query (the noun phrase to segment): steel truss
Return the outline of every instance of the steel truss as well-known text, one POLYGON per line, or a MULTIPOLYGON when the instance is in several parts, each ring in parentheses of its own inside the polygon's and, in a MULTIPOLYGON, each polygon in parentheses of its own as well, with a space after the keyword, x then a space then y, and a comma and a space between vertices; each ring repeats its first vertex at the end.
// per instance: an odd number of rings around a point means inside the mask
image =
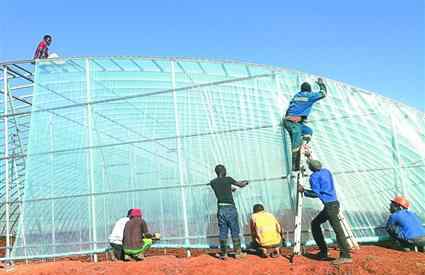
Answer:
POLYGON ((24 188, 25 164, 25 158, 15 158, 11 157, 21 153, 26 154, 29 130, 30 114, 14 115, 20 112, 27 112, 31 110, 32 102, 32 89, 34 81, 33 76, 34 66, 29 59, 26 61, 0 63, 1 76, 0 77, 1 82, 0 91, 2 95, 1 104, 3 113, 2 136, 3 141, 2 146, 2 154, 5 159, 1 162, 0 202, 0 235, 5 238, 5 256, 9 257, 12 246, 12 239, 17 233, 17 226, 22 208, 22 203, 24 188))

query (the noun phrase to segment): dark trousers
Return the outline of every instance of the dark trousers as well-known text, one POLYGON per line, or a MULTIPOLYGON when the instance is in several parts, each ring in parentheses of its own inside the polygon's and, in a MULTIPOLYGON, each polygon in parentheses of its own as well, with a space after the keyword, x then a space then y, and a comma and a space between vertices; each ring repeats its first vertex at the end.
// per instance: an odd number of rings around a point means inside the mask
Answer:
POLYGON ((113 253, 116 259, 119 260, 124 260, 124 253, 123 246, 118 244, 110 243, 111 247, 112 247, 113 253))
POLYGON ((311 227, 314 240, 319 247, 321 252, 327 253, 327 246, 322 232, 321 225, 328 220, 335 233, 336 237, 337 243, 341 251, 341 257, 351 257, 349 250, 349 246, 341 224, 338 218, 339 210, 339 201, 334 201, 336 202, 325 203, 322 211, 315 217, 311 223, 311 227))
POLYGON ((217 216, 218 220, 219 232, 219 239, 222 240, 227 240, 229 230, 230 230, 232 238, 233 239, 239 239, 240 229, 239 227, 238 216, 237 210, 235 206, 229 206, 231 205, 227 206, 219 206, 217 216))
POLYGON ((283 123, 284 128, 288 131, 290 138, 291 142, 292 160, 292 170, 294 171, 298 171, 299 169, 301 156, 300 155, 300 149, 303 142, 303 137, 308 136, 311 138, 312 133, 312 129, 301 122, 297 123, 291 121, 284 118, 283 123))
POLYGON ((237 210, 235 206, 231 205, 227 205, 225 206, 219 206, 218 209, 217 216, 219 229, 219 233, 220 249, 222 254, 226 254, 227 246, 227 241, 229 230, 230 230, 234 248, 237 253, 240 252, 241 248, 240 237, 239 239, 240 230, 237 210))
POLYGON ((291 146, 292 152, 297 152, 300 148, 302 141, 303 136, 311 136, 313 132, 311 128, 306 125, 302 122, 300 122, 296 123, 286 119, 285 120, 284 118, 283 123, 284 128, 288 131, 290 138, 291 142, 291 146))
POLYGON ((408 249, 413 250, 415 246, 417 247, 420 252, 425 252, 425 236, 416 239, 410 240, 405 240, 401 239, 396 236, 390 234, 390 237, 393 242, 392 247, 393 245, 393 248, 402 250, 404 249, 408 249))
POLYGON ((282 242, 280 242, 274 245, 266 246, 261 246, 256 242, 258 241, 253 240, 250 244, 250 248, 255 249, 257 254, 261 255, 262 252, 261 249, 267 249, 278 248, 282 247, 282 242))

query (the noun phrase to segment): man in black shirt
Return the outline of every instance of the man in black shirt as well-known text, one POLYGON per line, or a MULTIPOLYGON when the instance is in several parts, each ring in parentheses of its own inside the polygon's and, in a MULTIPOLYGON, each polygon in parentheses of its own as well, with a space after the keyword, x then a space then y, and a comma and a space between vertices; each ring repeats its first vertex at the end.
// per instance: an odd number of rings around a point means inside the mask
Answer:
POLYGON ((243 188, 249 183, 246 181, 242 181, 238 182, 232 178, 226 176, 226 168, 220 164, 215 167, 215 171, 217 175, 217 178, 213 179, 210 184, 216 196, 218 205, 217 217, 219 229, 220 253, 219 258, 225 260, 227 257, 227 247, 228 231, 230 230, 235 251, 235 258, 240 258, 246 255, 241 252, 240 231, 237 210, 233 198, 232 192, 236 190, 231 186, 234 185, 243 188))

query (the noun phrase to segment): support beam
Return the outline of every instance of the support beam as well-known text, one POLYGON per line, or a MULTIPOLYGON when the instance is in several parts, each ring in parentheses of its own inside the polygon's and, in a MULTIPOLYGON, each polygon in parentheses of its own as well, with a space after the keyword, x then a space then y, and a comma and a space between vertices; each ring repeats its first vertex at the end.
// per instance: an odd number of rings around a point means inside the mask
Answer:
POLYGON ((184 227, 185 245, 189 245, 189 234, 187 213, 186 200, 186 191, 184 187, 186 180, 186 175, 185 177, 186 170, 184 165, 185 161, 182 157, 183 152, 182 151, 181 136, 180 131, 179 116, 177 102, 177 98, 175 88, 176 90, 175 67, 175 62, 171 60, 171 69, 172 85, 174 110, 176 133, 176 139, 177 155, 179 171, 179 176, 181 188, 181 193, 182 207, 184 227))
POLYGON ((3 99, 4 107, 4 146, 5 168, 5 204, 6 226, 6 246, 5 257, 8 258, 10 257, 11 248, 10 245, 10 209, 10 178, 9 171, 10 173, 9 160, 9 135, 8 116, 7 118, 8 112, 8 102, 9 98, 8 93, 8 66, 4 66, 3 71, 4 75, 3 82, 4 86, 3 91, 4 89, 4 101, 3 99))
MULTIPOLYGON (((92 232, 93 250, 97 250, 97 238, 96 207, 95 200, 96 202, 95 195, 95 186, 94 165, 93 148, 88 151, 88 165, 89 181, 90 191, 92 195, 90 197, 90 204, 92 228, 92 232)), ((92 108, 94 107, 89 104, 87 106, 87 111, 86 116, 87 114, 88 136, 88 143, 89 147, 93 146, 93 127, 92 108)), ((87 102, 91 102, 91 88, 90 83, 91 85, 90 72, 90 61, 87 57, 85 61, 86 79, 86 96, 87 102)), ((94 262, 97 262, 97 254, 93 255, 94 262)))
POLYGON ((405 186, 403 169, 401 169, 402 165, 401 155, 400 154, 398 136, 395 118, 392 112, 388 115, 390 116, 391 125, 392 141, 391 139, 392 154, 394 163, 394 167, 395 179, 396 186, 395 186, 398 193, 393 195, 400 195, 406 196, 406 190, 405 186))
MULTIPOLYGON (((288 188, 288 193, 289 199, 291 206, 292 210, 296 208, 295 201, 296 192, 294 192, 294 186, 292 177, 288 176, 291 174, 291 160, 289 157, 290 148, 291 144, 288 140, 288 134, 287 136, 286 131, 283 126, 282 124, 281 126, 281 130, 283 145, 282 151, 283 153, 284 159, 286 163, 285 167, 286 171, 287 180, 288 188)), ((278 95, 282 94, 282 91, 280 83, 280 79, 278 74, 274 74, 275 82, 277 93, 278 95)))
MULTIPOLYGON (((202 88, 223 85, 247 80, 252 79, 270 77, 274 74, 262 74, 250 77, 246 77, 234 78, 226 80, 222 80, 218 81, 199 84, 172 89, 169 89, 153 92, 144 93, 132 95, 113 98, 80 103, 49 108, 34 110, 32 112, 33 113, 59 110, 86 106, 87 105, 92 105, 108 103, 139 98, 175 93, 189 90, 193 91, 197 91, 202 88)), ((28 112, 17 113, 13 115, 22 115, 30 112, 28 112)))

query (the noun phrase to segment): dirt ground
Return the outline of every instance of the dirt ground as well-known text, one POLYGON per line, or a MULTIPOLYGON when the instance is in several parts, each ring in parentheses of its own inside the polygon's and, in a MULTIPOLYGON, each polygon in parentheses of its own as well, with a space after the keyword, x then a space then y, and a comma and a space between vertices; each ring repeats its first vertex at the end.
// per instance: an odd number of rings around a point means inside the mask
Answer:
MULTIPOLYGON (((250 275, 295 274, 351 274, 355 275, 368 274, 425 274, 425 253, 409 252, 401 252, 378 246, 362 246, 360 250, 353 253, 354 263, 335 267, 330 262, 318 261, 309 255, 296 257, 292 265, 289 261, 289 251, 283 251, 283 256, 275 259, 271 258, 263 259, 254 255, 249 255, 245 258, 239 260, 231 259, 221 261, 213 257, 211 251, 197 252, 191 258, 183 258, 179 251, 154 251, 141 262, 114 262, 103 259, 99 263, 89 262, 83 258, 70 258, 58 260, 54 262, 34 262, 29 264, 21 263, 16 263, 13 270, 6 274, 23 275, 101 275, 111 274, 124 275, 128 274, 179 275, 199 274, 206 275, 230 275, 235 274, 250 275)), ((339 253, 334 248, 331 252, 331 257, 336 257, 339 253)), ((306 253, 316 253, 316 249, 310 249, 306 253)), ((0 273, 6 273, 4 269, 0 269, 0 273)))

